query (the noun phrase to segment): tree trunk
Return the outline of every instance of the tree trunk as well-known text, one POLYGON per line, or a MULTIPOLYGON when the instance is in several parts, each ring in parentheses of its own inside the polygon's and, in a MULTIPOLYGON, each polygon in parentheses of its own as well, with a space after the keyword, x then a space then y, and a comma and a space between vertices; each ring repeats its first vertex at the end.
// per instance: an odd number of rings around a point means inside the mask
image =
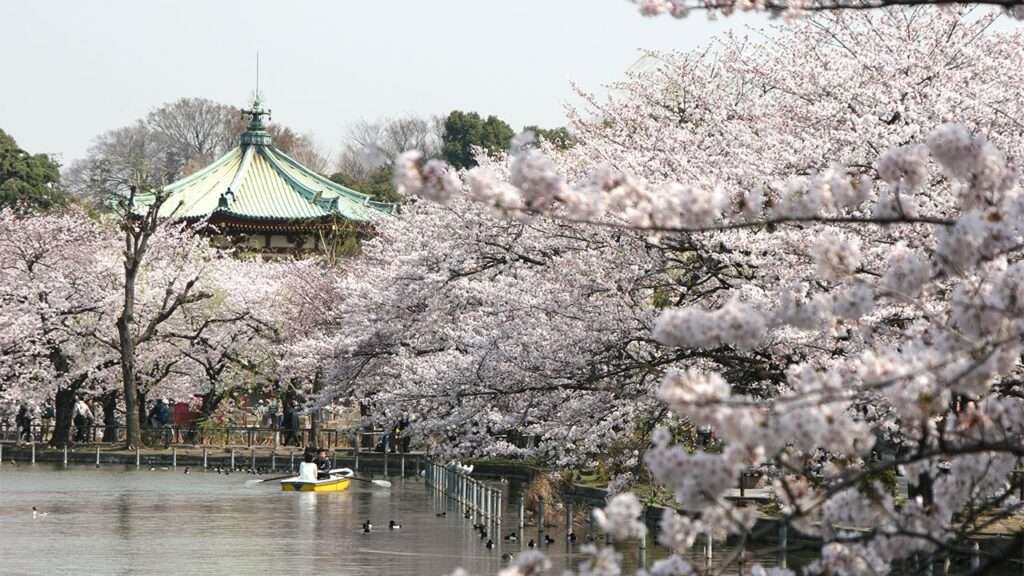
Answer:
POLYGON ((200 418, 204 420, 209 420, 218 407, 224 396, 223 392, 220 393, 213 391, 203 395, 202 404, 200 410, 201 414, 200 418))
POLYGON ((51 446, 59 448, 69 445, 75 400, 75 388, 63 388, 58 390, 55 396, 54 407, 54 427, 50 442, 51 446))
POLYGON ((118 393, 116 390, 105 393, 101 398, 104 414, 104 425, 103 442, 108 443, 114 443, 117 439, 117 419, 116 414, 118 393))
MULTIPOLYGON (((311 434, 310 445, 320 447, 320 436, 322 424, 320 414, 320 409, 315 409, 310 411, 310 436, 311 434)), ((314 376, 312 387, 312 397, 314 402, 317 402, 321 387, 320 382, 320 378, 319 373, 314 376)))
MULTIPOLYGON (((282 412, 284 416, 290 414, 298 409, 298 402, 297 393, 294 386, 294 380, 292 383, 286 384, 282 396, 282 412)), ((298 432, 299 439, 292 439, 289 434, 285 436, 286 444, 297 440, 301 446, 301 432, 298 432)), ((282 427, 289 430, 293 423, 286 417, 282 427)))
MULTIPOLYGON (((50 445, 59 448, 69 444, 75 399, 81 380, 72 382, 67 388, 58 387, 54 402, 54 429, 50 439, 50 445)), ((66 374, 70 369, 70 363, 59 346, 53 346, 49 352, 49 359, 58 374, 66 374)))
POLYGON ((126 443, 129 448, 143 447, 137 399, 137 388, 135 358, 135 343, 131 332, 131 328, 134 318, 135 287, 139 255, 126 254, 125 267, 124 300, 122 313, 117 321, 117 325, 126 412, 126 443))
POLYGON ((319 440, 321 428, 321 421, 318 409, 310 411, 310 439, 309 443, 310 445, 319 447, 320 443, 319 440))
POLYGON ((142 428, 149 428, 149 423, 147 417, 147 393, 143 390, 137 390, 137 403, 138 407, 137 411, 139 420, 142 428))

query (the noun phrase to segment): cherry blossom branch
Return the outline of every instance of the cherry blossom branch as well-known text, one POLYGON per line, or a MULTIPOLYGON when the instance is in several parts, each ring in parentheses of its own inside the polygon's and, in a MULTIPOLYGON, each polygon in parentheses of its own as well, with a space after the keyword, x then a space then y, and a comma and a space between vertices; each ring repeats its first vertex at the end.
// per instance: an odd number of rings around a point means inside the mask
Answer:
MULTIPOLYGON (((684 18, 693 10, 704 10, 723 14, 727 16, 737 12, 758 11, 765 11, 775 15, 796 15, 819 12, 875 10, 892 7, 912 7, 964 5, 953 0, 813 0, 797 1, 775 0, 713 0, 697 1, 675 0, 630 0, 631 3, 637 4, 642 15, 650 17, 666 14, 679 18, 684 18)), ((1021 0, 977 0, 969 3, 975 5, 1000 7, 1008 11, 1022 6, 1021 0)))

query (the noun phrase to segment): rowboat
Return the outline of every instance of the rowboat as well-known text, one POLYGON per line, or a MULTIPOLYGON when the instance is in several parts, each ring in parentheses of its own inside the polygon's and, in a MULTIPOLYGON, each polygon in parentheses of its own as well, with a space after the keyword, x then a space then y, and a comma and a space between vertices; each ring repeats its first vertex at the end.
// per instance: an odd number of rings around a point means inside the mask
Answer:
POLYGON ((329 477, 324 479, 310 480, 302 479, 298 476, 280 480, 282 491, 305 492, 340 492, 348 489, 351 484, 350 474, 340 473, 342 474, 333 474, 329 477))

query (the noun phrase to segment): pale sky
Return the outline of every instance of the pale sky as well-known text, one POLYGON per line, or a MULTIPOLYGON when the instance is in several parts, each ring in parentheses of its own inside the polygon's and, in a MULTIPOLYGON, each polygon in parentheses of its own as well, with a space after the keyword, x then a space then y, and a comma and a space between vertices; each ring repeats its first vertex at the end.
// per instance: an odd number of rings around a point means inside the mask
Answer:
POLYGON ((26 151, 60 154, 64 165, 84 155, 92 139, 102 132, 134 122, 159 104, 184 96, 203 97, 234 105, 245 105, 255 89, 255 52, 260 51, 262 93, 276 121, 313 136, 326 153, 339 151, 348 127, 357 120, 409 114, 442 114, 455 109, 498 115, 517 129, 529 124, 552 127, 564 124, 564 106, 574 101, 570 81, 597 92, 637 61, 640 49, 688 49, 707 44, 712 36, 728 28, 768 25, 765 15, 714 22, 699 14, 684 20, 642 18, 626 0, 510 0, 236 1, 164 0, 127 1, 33 0, 0 2, 0 124, 26 151))

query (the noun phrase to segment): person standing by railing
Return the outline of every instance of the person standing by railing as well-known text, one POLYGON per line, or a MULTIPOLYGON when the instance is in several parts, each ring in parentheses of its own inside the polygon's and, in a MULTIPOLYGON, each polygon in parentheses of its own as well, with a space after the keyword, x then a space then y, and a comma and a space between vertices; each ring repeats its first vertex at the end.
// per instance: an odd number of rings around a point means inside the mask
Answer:
POLYGON ((162 431, 164 447, 166 448, 170 443, 171 427, 170 429, 171 417, 171 412, 169 407, 163 398, 159 398, 148 415, 148 420, 151 428, 162 431))
POLYGON ((175 433, 174 442, 184 441, 190 444, 194 444, 195 435, 193 418, 189 403, 178 401, 173 404, 172 410, 172 422, 175 433))
POLYGON ((411 438, 409 434, 410 420, 408 413, 402 413, 401 417, 393 429, 391 444, 391 452, 397 451, 403 453, 409 452, 408 451, 411 438))
POLYGON ((278 401, 275 399, 271 399, 268 403, 267 408, 266 427, 274 429, 278 427, 279 418, 280 420, 278 401))
POLYGON ((103 441, 110 443, 116 442, 118 438, 117 429, 119 424, 116 407, 116 398, 109 401, 107 408, 103 413, 104 432, 103 441))
POLYGON ((73 421, 75 428, 75 434, 74 438, 75 442, 86 442, 88 439, 88 434, 89 426, 93 419, 92 413, 89 407, 83 397, 79 396, 74 406, 73 413, 73 421))
POLYGON ((90 399, 86 401, 91 415, 87 422, 88 436, 88 440, 92 442, 96 442, 96 424, 103 421, 103 409, 101 403, 93 399, 90 399))
POLYGON ((18 442, 30 442, 32 437, 31 433, 32 419, 32 415, 30 410, 26 404, 21 404, 15 418, 15 422, 17 431, 17 438, 18 442))
POLYGON ((285 430, 283 445, 286 446, 292 445, 297 446, 301 445, 298 435, 299 431, 299 416, 292 405, 288 404, 285 409, 282 423, 285 430))
POLYGON ((55 416, 55 412, 52 398, 49 398, 44 404, 41 411, 41 425, 39 441, 44 443, 47 442, 50 434, 50 425, 55 416))

